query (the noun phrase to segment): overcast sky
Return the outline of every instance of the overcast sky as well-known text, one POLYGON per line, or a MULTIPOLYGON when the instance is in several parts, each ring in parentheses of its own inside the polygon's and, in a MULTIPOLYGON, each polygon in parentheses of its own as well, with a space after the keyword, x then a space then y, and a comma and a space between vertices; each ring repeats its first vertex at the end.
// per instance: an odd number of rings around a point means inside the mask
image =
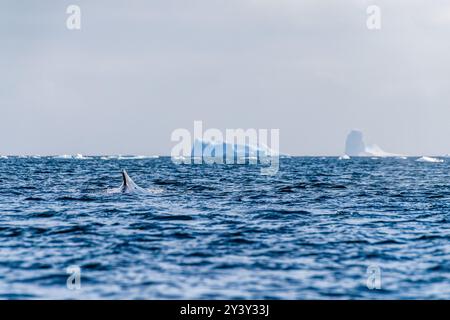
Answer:
POLYGON ((388 152, 416 155, 438 155, 450 152, 450 2, 446 0, 372 0, 249 0, 67 1, 56 0, 36 1, 2 0, 0 4, 0 154, 169 154, 174 143, 169 140, 172 130, 179 128, 193 129, 193 120, 202 120, 206 128, 279 128, 281 152, 296 155, 338 155, 343 153, 346 134, 353 128, 362 129, 368 142, 376 143, 388 152), (66 9, 71 3, 81 6, 81 30, 66 29, 66 9), (381 8, 381 31, 367 30, 367 7, 373 3, 381 8))

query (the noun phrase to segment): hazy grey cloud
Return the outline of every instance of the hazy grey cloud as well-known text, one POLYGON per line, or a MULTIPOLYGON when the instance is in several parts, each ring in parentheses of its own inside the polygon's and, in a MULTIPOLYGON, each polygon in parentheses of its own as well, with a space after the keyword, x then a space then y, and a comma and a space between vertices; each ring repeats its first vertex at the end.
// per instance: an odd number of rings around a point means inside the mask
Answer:
POLYGON ((402 154, 450 154, 450 126, 446 123, 450 116, 450 76, 450 4, 446 1, 418 1, 258 0, 60 1, 31 2, 7 0, 0 3, 0 154, 126 153, 143 154, 169 154, 171 149, 170 132, 179 127, 192 128, 194 120, 202 120, 206 126, 221 128, 280 128, 281 151, 290 154, 342 154, 347 132, 355 127, 364 131, 369 142, 375 142, 386 150, 402 154), (82 12, 82 30, 67 31, 65 9, 70 4, 80 5, 82 12), (366 7, 372 4, 380 5, 382 12, 382 28, 378 32, 366 29, 366 7))

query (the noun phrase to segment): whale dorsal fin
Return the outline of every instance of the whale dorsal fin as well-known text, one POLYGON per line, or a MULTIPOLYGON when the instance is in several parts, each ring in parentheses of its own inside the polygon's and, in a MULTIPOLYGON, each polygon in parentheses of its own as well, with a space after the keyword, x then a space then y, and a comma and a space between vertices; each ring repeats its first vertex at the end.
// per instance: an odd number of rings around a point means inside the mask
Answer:
POLYGON ((132 183, 132 181, 128 174, 127 174, 126 170, 122 170, 123 186, 127 187, 130 183, 130 180, 132 183))
POLYGON ((109 188, 108 193, 144 193, 142 194, 148 193, 148 190, 142 188, 135 183, 130 177, 126 171, 127 170, 122 170, 122 183, 120 187, 118 188, 110 189, 109 188))
POLYGON ((122 174, 123 182, 121 188, 123 193, 124 192, 128 192, 133 191, 139 188, 129 176, 125 169, 124 171, 123 169, 122 174))

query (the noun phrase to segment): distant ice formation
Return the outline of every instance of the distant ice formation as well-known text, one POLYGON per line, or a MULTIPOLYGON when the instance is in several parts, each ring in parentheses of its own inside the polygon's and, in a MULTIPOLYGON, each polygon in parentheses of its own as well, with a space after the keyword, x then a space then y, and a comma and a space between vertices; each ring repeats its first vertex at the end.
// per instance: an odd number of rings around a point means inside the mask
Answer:
POLYGON ((136 160, 145 159, 146 157, 142 155, 120 155, 117 157, 115 157, 115 159, 120 160, 136 160))
POLYGON ((71 159, 71 156, 69 155, 58 155, 60 156, 56 156, 53 158, 58 159, 71 159))
POLYGON ((56 156, 53 158, 58 159, 74 159, 81 160, 88 159, 90 158, 86 157, 81 154, 69 155, 65 154, 63 155, 56 156))
POLYGON ((362 132, 358 130, 352 130, 348 135, 346 141, 345 150, 345 154, 349 156, 359 156, 382 157, 395 157, 401 155, 386 152, 376 145, 367 146, 364 141, 362 132))
POLYGON ((346 154, 345 154, 341 156, 340 155, 339 160, 349 160, 352 158, 346 154))
POLYGON ((420 158, 415 161, 422 162, 439 163, 445 162, 444 161, 444 160, 436 158, 424 156, 420 158))
POLYGON ((152 159, 156 159, 160 157, 158 156, 154 156, 136 155, 109 155, 105 156, 101 156, 101 160, 133 160, 152 159))
POLYGON ((201 140, 196 139, 192 147, 191 152, 191 157, 202 157, 202 155, 206 157, 221 157, 225 156, 232 154, 236 157, 239 158, 256 159, 258 157, 279 156, 279 153, 265 145, 254 146, 249 144, 243 145, 239 144, 235 144, 224 142, 213 142, 201 140))

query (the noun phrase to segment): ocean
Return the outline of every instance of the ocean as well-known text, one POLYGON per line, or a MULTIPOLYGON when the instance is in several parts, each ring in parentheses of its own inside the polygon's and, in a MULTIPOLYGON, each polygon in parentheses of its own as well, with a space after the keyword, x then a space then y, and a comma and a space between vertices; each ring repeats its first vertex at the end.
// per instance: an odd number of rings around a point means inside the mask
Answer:
POLYGON ((262 176, 257 165, 174 165, 169 157, 120 159, 95 157, 84 159, 11 157, 0 160, 0 298, 5 299, 450 299, 450 161, 439 163, 417 162, 415 158, 355 158, 340 161, 335 157, 294 157, 281 159, 279 173, 273 176, 262 176), (149 192, 136 194, 125 194, 108 191, 121 185, 121 169, 126 169, 136 184, 149 192), (79 282, 70 282, 74 266, 79 282))

